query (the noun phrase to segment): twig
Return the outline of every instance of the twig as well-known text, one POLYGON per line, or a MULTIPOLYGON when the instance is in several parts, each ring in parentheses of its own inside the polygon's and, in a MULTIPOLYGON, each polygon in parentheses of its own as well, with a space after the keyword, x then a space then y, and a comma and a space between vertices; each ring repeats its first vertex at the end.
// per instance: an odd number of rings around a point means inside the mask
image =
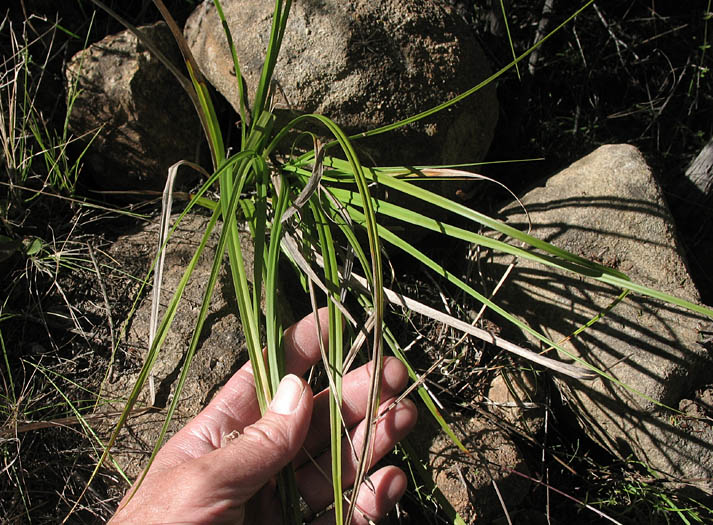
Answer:
MULTIPOLYGON (((541 460, 545 470, 544 475, 547 484, 549 485, 549 468, 546 464, 546 460, 545 453, 547 445, 547 441, 549 430, 549 410, 545 408, 544 419, 544 429, 543 446, 541 456, 541 460)), ((548 525, 551 525, 551 517, 550 494, 549 486, 546 486, 546 517, 548 525)), ((546 406, 550 407, 550 393, 548 390, 547 395, 546 406)))
POLYGON ((636 60, 640 60, 639 56, 631 48, 627 43, 618 38, 605 18, 599 9, 596 3, 591 4, 600 20, 613 40, 617 50, 617 54, 624 69, 629 73, 626 63, 621 52, 621 48, 623 47, 630 51, 636 60))
MULTIPOLYGON (((549 25, 550 15, 553 9, 554 0, 545 0, 538 25, 536 31, 534 39, 534 43, 540 41, 546 34, 547 26, 549 25)), ((541 50, 538 46, 533 52, 528 59, 528 71, 530 76, 534 76, 537 63, 539 60, 541 50)))
POLYGON ((97 209, 108 212, 122 214, 130 217, 139 218, 144 218, 144 216, 134 213, 89 202, 85 200, 70 197, 38 189, 31 188, 14 183, 11 179, 10 182, 0 181, 0 185, 10 188, 10 191, 19 190, 30 192, 36 194, 55 198, 80 205, 85 207, 97 209))
MULTIPOLYGON (((508 525, 512 525, 512 521, 509 514, 508 510, 498 486, 494 478, 491 475, 491 482, 493 486, 497 496, 502 509, 504 511, 505 515, 508 525)), ((486 466, 486 469, 490 475, 489 468, 488 470, 486 466)))
POLYGON ((576 43, 583 61, 584 69, 588 71, 588 66, 585 54, 582 46, 580 40, 579 36, 576 30, 576 25, 574 24, 572 25, 572 29, 575 39, 576 43))
POLYGON ((589 504, 586 503, 543 481, 539 480, 515 470, 504 466, 498 466, 502 469, 510 473, 524 478, 534 483, 544 486, 548 489, 582 506, 593 512, 599 516, 617 525, 623 525, 622 523, 609 516, 603 512, 589 504))
MULTIPOLYGON (((51 420, 28 422, 19 424, 13 429, 5 429, 0 432, 0 438, 4 438, 15 433, 22 433, 49 428, 58 427, 67 427, 83 423, 77 416, 70 416, 51 420)), ((121 412, 110 412, 108 413, 89 414, 81 417, 86 421, 99 421, 103 419, 112 418, 121 415, 121 412)), ((150 406, 132 410, 131 417, 139 416, 157 409, 156 407, 150 406)))

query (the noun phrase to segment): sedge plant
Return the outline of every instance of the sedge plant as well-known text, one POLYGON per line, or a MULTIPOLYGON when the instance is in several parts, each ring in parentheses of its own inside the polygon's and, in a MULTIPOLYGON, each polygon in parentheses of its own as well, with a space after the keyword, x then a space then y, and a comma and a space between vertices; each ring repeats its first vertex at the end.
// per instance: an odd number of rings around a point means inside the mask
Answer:
MULTIPOLYGON (((384 323, 385 305, 389 302, 429 316, 522 357, 582 381, 596 377, 619 383, 614 377, 577 357, 527 325, 383 224, 378 217, 389 217, 418 228, 440 232, 448 238, 479 245, 616 286, 623 297, 630 292, 647 295, 713 318, 712 310, 637 284, 623 273, 563 250, 427 189, 424 181, 462 179, 475 175, 445 167, 411 168, 364 167, 355 151, 353 141, 391 131, 451 107, 509 71, 591 4, 589 0, 541 41, 487 79, 457 97, 407 119, 348 137, 336 123, 323 115, 303 114, 280 128, 269 108, 270 85, 293 1, 276 0, 264 64, 255 95, 250 102, 241 77, 241 65, 219 0, 213 1, 232 54, 239 90, 240 148, 235 154, 227 153, 208 86, 180 30, 161 0, 153 0, 174 34, 185 60, 187 75, 175 68, 135 27, 120 18, 99 0, 92 0, 135 32, 139 39, 169 67, 194 102, 211 152, 213 171, 180 215, 177 222, 196 206, 207 207, 212 214, 201 241, 161 319, 157 321, 142 370, 97 467, 104 462, 147 381, 177 311, 184 290, 212 233, 217 229, 220 235, 196 325, 164 424, 148 465, 161 447, 200 340, 215 285, 226 254, 261 410, 265 411, 284 373, 282 310, 278 302, 281 260, 288 260, 304 284, 305 290, 316 310, 318 288, 327 299, 329 342, 323 350, 324 371, 330 388, 331 472, 336 523, 349 523, 355 511, 354 503, 370 466, 375 426, 381 415, 378 411, 382 364, 387 350, 406 363, 415 389, 431 414, 459 448, 466 450, 437 409, 422 384, 424 379, 410 366, 391 329, 384 323), (578 362, 571 366, 522 348, 384 287, 381 252, 387 247, 399 249, 501 317, 578 362), (357 359, 373 362, 367 409, 367 431, 362 445, 350 452, 359 460, 353 492, 347 499, 341 479, 343 447, 351 447, 341 418, 342 377, 357 359), (472 229, 456 226, 376 197, 371 187, 378 186, 427 202, 472 225, 472 229), (247 221, 253 239, 254 265, 247 265, 241 252, 238 221, 247 221), (309 146, 287 155, 278 155, 282 146, 296 135, 307 140, 309 146), (482 227, 506 236, 508 243, 473 232, 482 227), (217 200, 208 199, 208 190, 218 188, 217 200), (320 137, 303 130, 320 128, 320 137)), ((277 479, 285 523, 302 523, 293 472, 288 468, 277 479)), ((158 246, 156 283, 160 284, 160 261, 172 228, 158 246)), ((464 522, 455 512, 449 513, 454 524, 464 522)))

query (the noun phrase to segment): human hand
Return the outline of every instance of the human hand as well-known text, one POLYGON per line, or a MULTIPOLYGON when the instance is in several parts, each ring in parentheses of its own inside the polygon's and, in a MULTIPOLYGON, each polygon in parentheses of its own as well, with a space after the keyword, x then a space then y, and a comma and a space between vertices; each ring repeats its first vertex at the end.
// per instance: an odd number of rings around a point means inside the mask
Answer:
MULTIPOLYGON (((311 314, 285 332, 286 371, 290 374, 283 379, 268 411, 261 417, 255 393, 252 369, 249 363, 236 372, 205 409, 167 442, 157 455, 141 485, 132 498, 133 486, 123 500, 110 523, 235 523, 239 524, 280 523, 281 505, 276 495, 274 478, 283 467, 293 460, 298 488, 305 502, 315 514, 326 508, 333 500, 332 484, 308 458, 314 458, 323 472, 330 473, 329 432, 329 399, 327 390, 313 396, 310 386, 299 377, 321 358, 314 318, 311 314)), ((388 466, 374 472, 360 490, 353 522, 358 525, 380 520, 399 500, 406 488, 406 477, 398 467, 388 466)), ((371 365, 366 365, 347 374, 343 382, 343 416, 356 450, 360 450, 366 427, 364 422, 371 365)), ((405 399, 382 417, 377 425, 372 465, 392 449, 395 443, 404 437, 415 424, 417 411, 413 403, 405 399)), ((396 358, 387 358, 384 363, 381 397, 383 408, 390 405, 407 383, 406 369, 396 358)), ((347 440, 343 444, 343 485, 349 488, 355 479, 356 461, 347 440)), ((335 522, 333 517, 327 512, 312 523, 323 525, 335 522)), ((320 312, 320 326, 327 327, 326 309, 320 312)))

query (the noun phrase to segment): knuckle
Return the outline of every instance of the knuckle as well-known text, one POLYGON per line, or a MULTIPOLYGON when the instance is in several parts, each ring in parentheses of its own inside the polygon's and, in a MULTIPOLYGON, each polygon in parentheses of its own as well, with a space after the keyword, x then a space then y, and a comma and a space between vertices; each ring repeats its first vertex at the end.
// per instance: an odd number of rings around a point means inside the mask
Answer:
POLYGON ((291 443, 289 434, 283 426, 271 421, 266 421, 262 420, 245 428, 243 432, 243 437, 263 449, 269 448, 272 454, 280 456, 289 452, 291 443))

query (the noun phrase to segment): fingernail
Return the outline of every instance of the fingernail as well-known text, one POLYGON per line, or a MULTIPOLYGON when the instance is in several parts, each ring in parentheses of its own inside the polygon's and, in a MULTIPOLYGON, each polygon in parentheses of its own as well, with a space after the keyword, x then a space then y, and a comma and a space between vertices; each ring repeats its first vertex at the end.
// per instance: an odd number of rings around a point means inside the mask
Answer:
POLYGON ((284 377, 279 384, 278 390, 270 405, 270 409, 276 413, 286 415, 292 413, 296 408, 299 402, 305 387, 304 383, 295 375, 290 374, 284 377))
POLYGON ((386 500, 388 504, 388 508, 392 507, 400 500, 404 493, 407 485, 407 480, 405 476, 402 472, 395 472, 393 478, 391 479, 386 492, 386 500))

